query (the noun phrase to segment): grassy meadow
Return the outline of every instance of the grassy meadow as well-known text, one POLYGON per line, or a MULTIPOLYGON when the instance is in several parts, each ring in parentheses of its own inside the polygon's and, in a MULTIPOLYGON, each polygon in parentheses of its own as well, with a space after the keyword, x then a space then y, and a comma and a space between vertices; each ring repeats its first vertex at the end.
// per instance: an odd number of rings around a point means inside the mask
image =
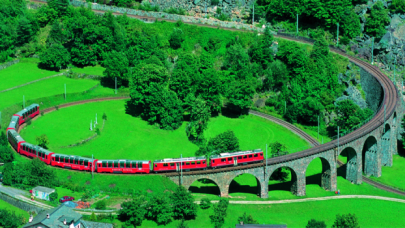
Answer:
MULTIPOLYGON (((198 147, 187 139, 185 130, 186 122, 176 131, 161 130, 149 124, 140 118, 129 114, 125 106, 126 100, 91 103, 74 106, 50 113, 40 118, 21 131, 22 137, 29 142, 35 142, 35 137, 42 134, 46 134, 50 142, 49 146, 50 150, 60 153, 66 154, 94 156, 99 159, 134 159, 151 160, 174 157, 187 156, 193 156, 198 147), (69 148, 60 148, 76 143, 93 135, 95 130, 90 131, 90 120, 94 123, 96 112, 98 116, 98 123, 97 127, 101 129, 103 124, 102 116, 105 111, 107 120, 99 136, 83 145, 69 148)), ((280 126, 256 116, 247 116, 243 118, 230 118, 223 116, 218 116, 210 120, 206 134, 207 138, 212 137, 229 129, 234 131, 240 142, 240 150, 245 150, 261 148, 265 150, 265 144, 277 140, 285 144, 291 149, 303 147, 308 145, 304 140, 280 126)))
POLYGON ((29 218, 29 213, 8 203, 6 201, 0 200, 0 209, 5 209, 9 210, 13 212, 13 211, 18 215, 22 215, 26 220, 27 222, 29 218))
POLYGON ((404 157, 400 155, 393 155, 393 163, 392 167, 382 166, 381 175, 382 176, 377 178, 372 176, 371 175, 370 179, 380 182, 386 185, 393 186, 393 187, 401 189, 403 192, 405 189, 405 180, 404 176, 405 162, 405 157, 404 157))

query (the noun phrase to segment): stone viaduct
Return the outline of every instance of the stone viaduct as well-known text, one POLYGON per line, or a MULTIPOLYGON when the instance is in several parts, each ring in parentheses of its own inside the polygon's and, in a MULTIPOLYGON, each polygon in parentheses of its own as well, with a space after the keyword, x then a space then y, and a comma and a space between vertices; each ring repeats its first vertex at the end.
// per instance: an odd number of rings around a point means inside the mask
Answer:
MULTIPOLYGON (((337 191, 337 180, 338 156, 343 153, 347 156, 346 171, 346 179, 355 184, 362 184, 362 175, 381 177, 381 166, 392 166, 393 159, 392 155, 397 153, 397 141, 400 137, 401 118, 403 114, 404 105, 402 99, 399 99, 399 95, 398 91, 391 81, 377 69, 371 65, 360 61, 348 56, 351 61, 359 66, 373 78, 377 90, 381 91, 381 95, 378 100, 374 100, 372 105, 376 106, 377 111, 375 117, 360 128, 345 136, 347 140, 341 140, 339 146, 337 140, 311 148, 311 153, 304 151, 293 154, 267 159, 268 166, 265 162, 259 164, 223 169, 188 172, 183 172, 182 184, 187 190, 196 180, 207 179, 213 182, 218 186, 221 196, 228 196, 231 183, 237 176, 247 173, 252 175, 256 178, 257 184, 257 193, 263 198, 268 198, 270 189, 268 189, 271 175, 277 170, 281 168, 288 168, 291 172, 291 192, 298 196, 302 196, 306 195, 306 174, 307 168, 312 161, 319 158, 322 162, 321 185, 327 191, 337 191)), ((176 173, 168 176, 175 183, 180 184, 180 173, 176 173)), ((376 97, 375 93, 369 95, 376 97)))

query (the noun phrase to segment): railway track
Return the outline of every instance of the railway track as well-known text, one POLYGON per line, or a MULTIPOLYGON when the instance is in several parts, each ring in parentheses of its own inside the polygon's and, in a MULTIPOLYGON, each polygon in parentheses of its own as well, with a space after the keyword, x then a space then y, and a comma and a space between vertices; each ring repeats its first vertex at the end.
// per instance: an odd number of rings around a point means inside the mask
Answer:
MULTIPOLYGON (((390 117, 395 110, 397 102, 398 102, 397 91, 394 85, 389 78, 382 73, 378 68, 366 62, 360 60, 345 53, 341 50, 330 46, 330 51, 346 57, 353 63, 362 68, 373 76, 380 84, 384 92, 384 97, 379 110, 371 121, 368 122, 358 129, 340 138, 339 144, 342 145, 346 144, 370 133, 382 125, 385 121, 385 116, 390 117), (384 106, 386 111, 386 116, 384 112, 384 106)), ((337 139, 336 140, 320 145, 310 141, 311 144, 316 145, 315 147, 299 152, 273 158, 267 159, 266 163, 270 165, 295 160, 320 153, 338 147, 337 139)), ((198 171, 185 172, 185 175, 201 174, 234 170, 254 167, 259 166, 264 166, 265 162, 264 161, 260 163, 237 167, 231 167, 219 169, 214 169, 198 171)), ((212 28, 220 28, 225 30, 243 32, 251 32, 253 31, 242 30, 217 26, 185 22, 187 24, 203 27, 212 28)), ((131 15, 127 15, 128 17, 142 19, 140 20, 155 21, 163 21, 174 22, 174 21, 161 18, 131 15)), ((278 34, 274 36, 285 39, 304 43, 313 44, 313 42, 281 34, 278 34)), ((166 174, 167 176, 178 175, 180 173, 173 173, 171 174, 166 174)), ((114 15, 122 15, 122 13, 113 12, 114 15)), ((92 10, 99 13, 104 13, 104 11, 92 10)), ((45 3, 40 1, 30 0, 33 2, 45 3)), ((286 123, 280 122, 279 123, 287 127, 286 123)), ((304 133, 301 137, 307 138, 304 133)), ((296 129, 299 132, 303 130, 296 129)), ((264 118, 272 118, 267 116, 264 118)), ((291 127, 289 124, 287 128, 291 127)), ((308 138, 307 140, 312 140, 308 138)))

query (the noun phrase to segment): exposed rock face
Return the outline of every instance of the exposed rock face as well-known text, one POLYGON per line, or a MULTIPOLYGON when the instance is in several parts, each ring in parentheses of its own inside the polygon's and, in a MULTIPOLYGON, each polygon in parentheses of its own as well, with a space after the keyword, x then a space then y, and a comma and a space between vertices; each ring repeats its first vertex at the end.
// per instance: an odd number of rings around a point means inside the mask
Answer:
POLYGON ((217 9, 220 8, 221 12, 230 16, 232 21, 242 22, 249 17, 254 0, 219 0, 217 5, 211 5, 212 0, 147 0, 150 4, 155 5, 159 5, 160 10, 165 10, 171 8, 183 9, 187 11, 189 15, 192 15, 200 17, 204 17, 206 14, 211 17, 217 16, 217 9))

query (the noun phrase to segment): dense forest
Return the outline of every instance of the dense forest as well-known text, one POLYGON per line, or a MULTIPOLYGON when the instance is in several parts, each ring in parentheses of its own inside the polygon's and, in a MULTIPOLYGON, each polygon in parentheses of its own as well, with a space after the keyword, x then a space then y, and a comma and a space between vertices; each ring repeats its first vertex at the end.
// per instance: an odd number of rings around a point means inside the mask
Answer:
POLYGON ((209 118, 218 114, 231 115, 244 115, 251 106, 255 97, 266 98, 266 104, 290 122, 317 126, 318 117, 326 110, 334 111, 340 114, 337 120, 329 124, 333 129, 339 121, 341 128, 350 128, 372 115, 371 110, 359 111, 354 118, 352 110, 361 109, 351 101, 341 102, 335 107, 335 99, 341 96, 346 87, 338 83, 338 60, 330 53, 323 29, 318 29, 313 35, 316 41, 312 49, 304 48, 297 43, 283 40, 275 41, 268 26, 263 34, 230 32, 216 29, 209 29, 177 23, 157 22, 149 24, 130 19, 125 15, 116 17, 110 12, 103 14, 96 14, 87 7, 73 8, 64 0, 53 0, 36 10, 27 10, 24 1, 1 0, 0 18, 3 22, 1 27, 0 38, 5 41, 0 47, 3 61, 14 57, 27 57, 39 54, 41 68, 59 71, 72 65, 79 67, 99 64, 106 68, 102 81, 104 85, 113 87, 117 77, 119 87, 128 87, 131 99, 127 106, 128 110, 133 110, 144 119, 162 129, 175 130, 185 121, 189 121, 186 130, 190 140, 200 143, 208 142, 202 137, 209 118), (351 119, 349 124, 342 118, 351 119))

